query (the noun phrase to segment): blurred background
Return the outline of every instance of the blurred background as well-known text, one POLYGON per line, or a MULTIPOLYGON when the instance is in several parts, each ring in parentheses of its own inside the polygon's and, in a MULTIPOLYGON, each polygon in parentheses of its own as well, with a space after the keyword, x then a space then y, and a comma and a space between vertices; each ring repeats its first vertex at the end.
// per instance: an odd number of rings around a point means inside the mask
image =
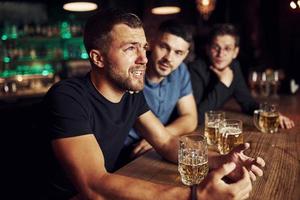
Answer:
MULTIPOLYGON (((89 11, 72 11, 62 8, 66 4, 77 0, 19 0, 10 1, 0 0, 0 31, 1 35, 0 46, 0 92, 1 100, 12 101, 25 97, 42 96, 52 83, 61 79, 86 73, 89 69, 88 57, 82 42, 82 34, 84 25, 87 18, 94 13, 104 8, 111 7, 121 8, 137 14, 143 20, 147 36, 150 42, 159 23, 165 19, 176 18, 190 25, 195 40, 194 47, 186 62, 190 62, 197 56, 202 56, 207 34, 212 25, 216 23, 233 23, 238 29, 241 36, 241 45, 239 57, 243 72, 249 82, 262 79, 265 71, 273 76, 276 70, 281 81, 295 79, 296 83, 300 81, 295 69, 300 66, 300 61, 296 58, 300 53, 300 1, 282 0, 163 0, 87 0, 88 3, 95 3, 96 7, 89 11), (158 13, 153 10, 159 6, 171 6, 175 9, 174 13, 158 13), (257 78, 253 77, 253 71, 257 78)), ((281 91, 290 92, 288 88, 281 84, 281 91)))
MULTIPOLYGON (((12 192, 10 200, 15 195, 34 197, 41 187, 40 166, 36 164, 43 155, 39 153, 39 143, 36 138, 42 133, 36 130, 39 114, 39 103, 46 92, 53 83, 68 77, 80 76, 86 73, 90 68, 88 57, 83 45, 82 39, 83 27, 88 17, 101 9, 111 7, 120 8, 135 13, 142 19, 149 42, 150 41, 159 23, 167 19, 176 18, 190 25, 195 40, 191 54, 187 58, 186 62, 191 62, 196 56, 202 56, 207 34, 213 24, 220 23, 233 23, 238 29, 241 36, 241 44, 239 57, 244 75, 254 95, 273 96, 278 97, 278 93, 293 94, 292 85, 296 88, 300 80, 297 70, 300 66, 300 0, 97 0, 87 0, 88 3, 93 3, 90 11, 72 11, 63 8, 66 3, 70 3, 73 1, 57 0, 0 0, 0 131, 3 135, 4 149, 4 166, 9 169, 7 185, 14 191, 23 190, 23 194, 12 192), (171 6, 172 14, 164 10, 154 9, 160 6, 171 6), (270 91, 273 83, 275 92, 270 91)), ((85 8, 81 4, 80 8, 85 8)))

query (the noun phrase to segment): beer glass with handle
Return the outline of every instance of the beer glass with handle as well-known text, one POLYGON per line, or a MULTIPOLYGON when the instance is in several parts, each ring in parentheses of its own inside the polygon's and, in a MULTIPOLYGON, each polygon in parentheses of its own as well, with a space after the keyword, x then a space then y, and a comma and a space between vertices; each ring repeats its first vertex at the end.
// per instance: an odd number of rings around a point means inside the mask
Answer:
POLYGON ((211 110, 206 112, 205 113, 205 127, 204 134, 207 139, 207 141, 208 145, 212 146, 217 147, 218 143, 219 134, 218 133, 219 123, 225 119, 225 112, 221 111, 217 111, 211 110))
POLYGON ((219 138, 218 149, 221 155, 222 154, 226 154, 230 152, 234 147, 244 143, 243 131, 242 126, 242 122, 241 120, 233 119, 226 119, 220 123, 219 128, 219 132, 220 136, 219 138))
POLYGON ((262 132, 265 133, 274 133, 278 132, 279 122, 279 115, 278 108, 277 104, 274 104, 265 102, 261 104, 260 105, 260 109, 254 111, 253 120, 254 125, 262 132))
POLYGON ((205 136, 204 136, 199 133, 194 133, 196 134, 191 134, 180 137, 179 141, 178 164, 178 170, 180 174, 182 182, 185 185, 190 186, 198 184, 202 181, 207 174, 209 169, 208 164, 208 154, 207 144, 205 136))

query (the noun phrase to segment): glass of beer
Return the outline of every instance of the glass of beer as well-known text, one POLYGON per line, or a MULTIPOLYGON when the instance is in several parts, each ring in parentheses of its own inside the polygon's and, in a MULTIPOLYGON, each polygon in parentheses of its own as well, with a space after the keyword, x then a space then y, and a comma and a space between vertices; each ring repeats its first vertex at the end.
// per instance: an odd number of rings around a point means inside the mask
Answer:
POLYGON ((219 128, 219 136, 220 134, 218 145, 218 149, 221 155, 222 154, 226 154, 230 152, 234 147, 244 143, 244 140, 242 130, 242 122, 241 120, 231 119, 226 119, 220 123, 219 128))
POLYGON ((274 133, 278 132, 279 122, 279 116, 278 107, 276 104, 266 103, 267 102, 260 104, 260 109, 254 111, 253 120, 254 124, 261 132, 266 133, 274 133))
POLYGON ((211 146, 217 147, 218 139, 219 135, 218 133, 219 123, 225 119, 225 112, 221 111, 215 111, 209 110, 211 111, 205 112, 205 130, 204 134, 207 139, 208 146, 209 145, 213 145, 211 146))
POLYGON ((178 170, 181 176, 182 183, 185 185, 190 186, 198 184, 202 181, 207 174, 209 169, 208 164, 208 156, 207 151, 208 153, 206 138, 198 133, 194 134, 187 135, 180 137, 179 141, 178 160, 178 170))

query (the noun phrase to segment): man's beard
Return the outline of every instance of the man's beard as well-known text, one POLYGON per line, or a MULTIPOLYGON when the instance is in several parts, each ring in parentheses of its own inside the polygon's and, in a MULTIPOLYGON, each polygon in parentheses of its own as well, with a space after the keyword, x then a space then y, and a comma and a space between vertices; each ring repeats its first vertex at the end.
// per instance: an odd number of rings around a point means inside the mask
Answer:
MULTIPOLYGON (((144 86, 144 78, 142 79, 135 79, 132 77, 129 76, 131 75, 126 76, 126 74, 118 72, 114 66, 110 64, 107 65, 108 68, 107 75, 110 81, 116 86, 120 89, 126 91, 139 91, 143 90, 144 86)), ((146 67, 144 66, 137 66, 130 69, 129 68, 129 73, 130 73, 135 69, 143 69, 146 67)))

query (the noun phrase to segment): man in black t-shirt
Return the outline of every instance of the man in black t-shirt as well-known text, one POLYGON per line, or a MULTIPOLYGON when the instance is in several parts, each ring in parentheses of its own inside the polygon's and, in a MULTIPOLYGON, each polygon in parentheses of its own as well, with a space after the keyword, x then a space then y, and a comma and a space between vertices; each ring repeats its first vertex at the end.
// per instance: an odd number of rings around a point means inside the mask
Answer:
MULTIPOLYGON (((136 93, 143 89, 145 72, 147 60, 146 53, 148 46, 141 21, 136 15, 116 10, 103 10, 90 18, 86 25, 84 35, 84 43, 89 56, 92 67, 91 71, 86 77, 66 80, 54 85, 47 94, 44 102, 47 110, 48 138, 51 142, 51 148, 54 155, 53 166, 49 168, 50 172, 49 180, 50 184, 48 199, 154 199, 158 197, 165 200, 172 199, 188 199, 192 196, 189 188, 159 184, 122 176, 112 173, 118 155, 130 128, 134 125, 146 140, 152 145, 155 150, 165 158, 173 162, 177 162, 178 138, 170 134, 166 134, 166 129, 148 108, 142 92, 136 93)), ((251 190, 251 181, 257 176, 261 176, 263 172, 261 168, 264 164, 264 160, 260 158, 250 158, 243 154, 243 150, 250 148, 248 143, 237 148, 227 155, 213 155, 209 153, 209 167, 215 171, 210 173, 197 189, 197 196, 201 199, 219 199, 226 196, 227 199, 245 199, 251 190), (233 171, 240 176, 235 184, 227 184, 221 179, 233 171)))

